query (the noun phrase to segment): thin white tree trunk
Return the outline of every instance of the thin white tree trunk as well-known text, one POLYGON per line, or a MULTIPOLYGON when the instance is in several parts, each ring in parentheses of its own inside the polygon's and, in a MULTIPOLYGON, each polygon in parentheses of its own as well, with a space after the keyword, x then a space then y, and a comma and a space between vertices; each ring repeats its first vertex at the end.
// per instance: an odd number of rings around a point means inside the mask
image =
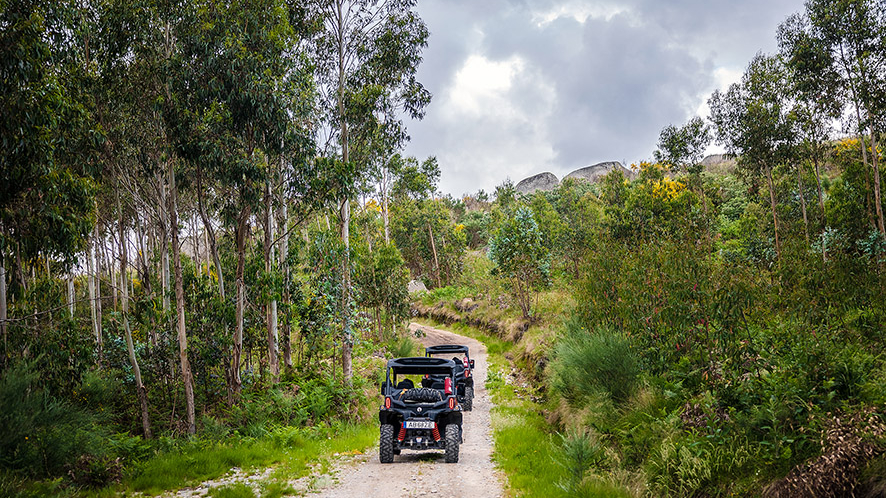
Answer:
MULTIPOLYGON (((111 279, 112 299, 114 310, 117 310, 118 306, 118 294, 119 290, 117 272, 117 266, 115 262, 114 248, 109 248, 108 270, 109 270, 111 279)), ((112 245, 113 243, 113 239, 111 239, 112 245)))
POLYGON ((344 245, 343 278, 342 307, 342 311, 344 331, 344 339, 342 347, 342 359, 343 377, 346 383, 350 383, 352 378, 352 335, 350 319, 350 276, 349 237, 350 203, 347 199, 342 202, 341 210, 342 224, 342 238, 344 245))
POLYGON ((873 128, 871 131, 871 141, 873 174, 874 188, 874 196, 875 210, 877 217, 878 228, 881 234, 886 236, 886 225, 884 225, 884 214, 882 208, 879 167, 879 153, 877 149, 877 138, 873 128))
POLYGON ((803 185, 802 182, 802 168, 800 163, 798 163, 797 168, 797 172, 798 188, 801 204, 801 208, 803 217, 804 225, 804 229, 805 239, 808 246, 809 243, 809 230, 807 212, 803 185))
POLYGON ((211 221, 207 215, 204 203, 204 196, 202 182, 202 173, 198 171, 197 178, 197 189, 198 211, 204 226, 204 232, 207 238, 209 250, 211 253, 216 269, 218 282, 219 294, 223 301, 225 298, 225 288, 224 277, 217 248, 217 243, 215 233, 211 221))
MULTIPOLYGON (((288 285, 290 274, 288 260, 289 243, 288 218, 288 209, 285 196, 281 194, 280 203, 280 219, 278 225, 282 231, 282 236, 280 240, 279 257, 282 267, 283 276, 286 283, 284 289, 288 289, 288 285)), ((283 335, 283 359, 285 367, 288 369, 292 367, 291 326, 288 320, 284 316, 283 335)), ((284 304, 284 308, 290 302, 289 290, 284 290, 283 300, 284 304)))
MULTIPOLYGON (((268 304, 266 309, 267 329, 268 355, 270 373, 274 383, 279 380, 278 338, 277 321, 277 302, 273 298, 268 304)), ((268 178, 265 187, 265 270, 268 275, 272 272, 274 264, 274 231, 275 219, 271 191, 271 182, 268 178)))
POLYGON ((162 175, 158 172, 156 176, 159 188, 160 194, 159 212, 160 212, 160 247, 162 299, 163 311, 168 312, 170 308, 169 291, 170 284, 169 279, 169 233, 171 229, 169 221, 168 206, 168 199, 166 182, 162 175))
POLYGON ((235 396, 239 395, 242 384, 240 376, 240 363, 242 351, 245 305, 245 283, 244 279, 245 265, 245 246, 248 228, 249 211, 247 206, 243 206, 238 217, 238 225, 236 231, 236 240, 238 259, 236 278, 236 321, 230 370, 231 378, 231 390, 235 396))
POLYGON ((88 288, 92 326, 97 348, 101 341, 100 326, 98 320, 96 289, 95 266, 96 268, 95 256, 94 239, 89 242, 87 262, 88 284, 88 288))
MULTIPOLYGON (((349 238, 350 204, 348 199, 344 199, 340 205, 341 221, 341 235, 345 250, 342 277, 343 281, 342 302, 343 339, 342 352, 343 379, 350 384, 352 375, 350 305, 350 273, 349 238)), ((349 161, 349 132, 345 115, 344 100, 346 59, 346 43, 345 38, 347 34, 343 1, 336 1, 337 43, 338 68, 337 97, 338 116, 340 120, 342 159, 346 165, 349 161)))
POLYGON ((93 259, 96 264, 94 281, 95 287, 95 324, 94 324, 98 350, 99 366, 103 366, 103 351, 102 308, 101 279, 102 272, 101 251, 96 250, 95 245, 101 242, 98 223, 96 224, 95 231, 95 236, 92 242, 92 247, 93 259))
POLYGON ((122 205, 118 194, 117 200, 119 215, 118 221, 120 252, 120 266, 122 286, 122 317, 125 339, 131 365, 133 369, 138 397, 140 404, 143 429, 145 438, 152 438, 146 391, 142 381, 139 364, 135 353, 130 324, 128 318, 128 286, 127 268, 128 264, 125 230, 123 220, 122 205))
MULTIPOLYGON (((185 388, 186 410, 188 429, 189 434, 195 434, 196 430, 195 419, 195 405, 192 373, 187 352, 187 339, 184 304, 183 279, 182 274, 178 235, 178 230, 174 228, 171 232, 175 288, 176 312, 176 326, 179 345, 179 357, 183 383, 185 388)), ((173 227, 177 227, 177 190, 173 163, 169 160, 168 164, 169 192, 169 215, 173 227)))
POLYGON ((75 293, 73 275, 72 273, 69 273, 67 277, 67 304, 70 317, 74 319, 75 309, 75 293))
MULTIPOLYGON (((2 260, 2 256, 0 256, 0 333, 3 337, 4 347, 4 358, 7 358, 7 351, 8 347, 7 342, 7 321, 8 317, 7 312, 7 296, 6 273, 4 263, 2 260)), ((5 359, 3 363, 5 364, 5 359)))
POLYGON ((766 173, 770 197, 771 211, 773 219, 775 239, 776 252, 779 268, 781 264, 781 251, 778 219, 776 213, 776 200, 771 168, 766 167, 766 173))
POLYGON ((441 280, 441 273, 438 258, 434 237, 430 224, 428 224, 428 230, 434 261, 436 278, 438 287, 442 287, 441 280))

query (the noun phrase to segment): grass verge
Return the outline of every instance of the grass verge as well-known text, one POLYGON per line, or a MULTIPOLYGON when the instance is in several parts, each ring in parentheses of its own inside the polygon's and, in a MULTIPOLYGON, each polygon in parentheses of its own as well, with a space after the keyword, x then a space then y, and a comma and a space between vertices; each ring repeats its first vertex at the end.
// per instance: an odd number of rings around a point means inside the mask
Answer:
POLYGON ((181 452, 161 455, 147 462, 138 476, 124 486, 131 490, 150 494, 182 488, 224 476, 234 467, 238 467, 248 474, 264 467, 274 467, 268 481, 261 483, 263 497, 281 496, 293 491, 287 483, 311 473, 318 465, 320 473, 328 471, 331 455, 362 452, 376 441, 376 425, 366 424, 357 425, 337 424, 330 427, 301 429, 295 428, 278 428, 267 437, 255 441, 245 440, 232 443, 214 443, 206 447, 197 446, 181 452))
POLYGON ((416 321, 430 327, 443 328, 480 341, 486 346, 488 355, 488 369, 486 385, 494 404, 491 415, 494 443, 493 461, 507 476, 507 492, 509 496, 528 497, 610 497, 631 496, 627 489, 604 478, 587 475, 576 484, 571 480, 572 465, 560 442, 562 438, 552 431, 543 414, 551 407, 533 401, 524 388, 510 381, 511 365, 506 356, 514 347, 513 343, 488 335, 484 331, 461 324, 445 325, 426 320, 416 321))
POLYGON ((268 476, 254 481, 254 485, 238 482, 215 488, 209 495, 221 497, 259 496, 263 498, 276 498, 300 493, 290 483, 311 473, 328 473, 334 455, 360 454, 377 442, 377 424, 369 422, 360 424, 337 423, 330 426, 301 428, 279 427, 260 438, 232 438, 221 442, 198 438, 172 447, 139 464, 121 483, 97 490, 76 490, 69 487, 59 487, 57 481, 39 482, 22 481, 2 483, 5 479, 0 476, 0 495, 16 498, 64 497, 103 498, 134 495, 152 496, 193 486, 230 475, 235 467, 241 469, 242 474, 251 475, 270 467, 268 476))

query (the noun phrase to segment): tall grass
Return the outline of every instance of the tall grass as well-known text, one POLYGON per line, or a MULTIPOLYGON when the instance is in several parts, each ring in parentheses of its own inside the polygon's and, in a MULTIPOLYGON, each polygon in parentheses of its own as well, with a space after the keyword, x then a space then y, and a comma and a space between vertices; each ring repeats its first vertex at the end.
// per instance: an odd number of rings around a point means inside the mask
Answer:
POLYGON ((311 464, 318 462, 335 453, 360 452, 375 443, 377 436, 377 423, 357 425, 343 424, 325 428, 307 428, 279 427, 260 440, 236 440, 232 443, 196 441, 178 451, 161 454, 140 466, 137 475, 123 484, 122 489, 154 494, 177 489, 226 475, 234 466, 248 471, 269 466, 275 466, 274 479, 291 480, 308 474, 311 470, 311 464))
POLYGON ((617 404, 626 401, 636 388, 640 371, 639 361, 633 352, 629 338, 622 334, 604 327, 588 330, 581 326, 579 322, 573 320, 566 323, 563 337, 557 344, 554 350, 553 373, 553 386, 569 402, 578 405, 582 404, 593 393, 606 392, 617 404))

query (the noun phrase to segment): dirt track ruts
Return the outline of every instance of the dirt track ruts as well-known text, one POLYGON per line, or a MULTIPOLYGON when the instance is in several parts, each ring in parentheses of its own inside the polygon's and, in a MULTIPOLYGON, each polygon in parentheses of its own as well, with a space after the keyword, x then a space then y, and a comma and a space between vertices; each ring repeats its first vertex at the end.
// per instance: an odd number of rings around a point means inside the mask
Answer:
POLYGON ((457 498, 495 498, 503 495, 500 478, 491 459, 493 445, 490 418, 491 403, 485 388, 488 362, 486 348, 478 341, 446 331, 432 328, 413 323, 409 327, 413 331, 420 329, 426 334, 420 339, 424 346, 453 343, 469 345, 471 358, 475 360, 475 397, 472 411, 463 413, 464 442, 461 446, 459 462, 454 464, 444 464, 442 451, 413 452, 405 449, 400 455, 396 455, 392 464, 380 464, 377 447, 362 457, 342 465, 334 471, 337 483, 308 496, 328 498, 414 497, 436 495, 457 498))

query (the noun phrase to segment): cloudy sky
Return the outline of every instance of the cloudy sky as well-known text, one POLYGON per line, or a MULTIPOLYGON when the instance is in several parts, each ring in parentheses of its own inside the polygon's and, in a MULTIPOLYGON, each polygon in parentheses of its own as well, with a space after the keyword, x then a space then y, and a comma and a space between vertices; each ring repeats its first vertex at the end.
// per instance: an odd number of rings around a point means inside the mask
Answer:
POLYGON ((803 10, 802 0, 418 0, 418 11, 432 32, 418 76, 434 97, 423 121, 407 122, 412 140, 405 152, 421 159, 435 154, 443 171, 439 190, 458 196, 484 189, 488 192, 507 178, 516 181, 547 170, 561 178, 576 168, 614 159, 628 164, 651 157, 661 128, 671 123, 681 125, 694 115, 707 115, 706 101, 712 91, 738 80, 754 53, 776 51, 775 29, 789 14, 803 10))

